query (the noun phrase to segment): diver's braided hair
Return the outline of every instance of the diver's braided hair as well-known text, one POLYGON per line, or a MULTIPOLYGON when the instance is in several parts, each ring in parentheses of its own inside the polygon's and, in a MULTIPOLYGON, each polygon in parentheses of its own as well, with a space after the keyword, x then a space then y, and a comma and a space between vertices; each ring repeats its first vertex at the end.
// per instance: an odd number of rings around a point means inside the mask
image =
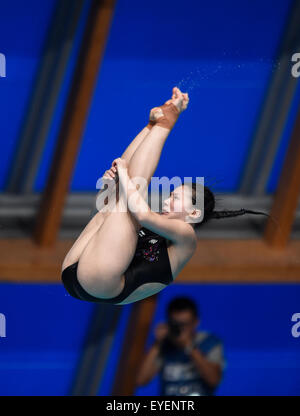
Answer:
POLYGON ((214 211, 209 214, 210 219, 211 218, 214 218, 219 219, 221 218, 232 217, 247 214, 247 213, 263 215, 270 216, 267 214, 259 211, 255 211, 244 209, 243 208, 239 210, 232 210, 214 211))
MULTIPOLYGON (((225 218, 234 217, 246 214, 251 214, 264 215, 270 217, 270 215, 266 213, 259 211, 248 210, 243 208, 238 210, 224 210, 216 211, 214 210, 215 206, 215 197, 212 191, 206 186, 204 186, 204 211, 203 220, 195 225, 196 229, 204 223, 211 219, 220 219, 225 218)), ((195 206, 196 203, 196 193, 197 189, 196 187, 196 183, 192 182, 188 185, 192 185, 192 201, 195 206)), ((202 188, 201 191, 202 193, 202 188)))

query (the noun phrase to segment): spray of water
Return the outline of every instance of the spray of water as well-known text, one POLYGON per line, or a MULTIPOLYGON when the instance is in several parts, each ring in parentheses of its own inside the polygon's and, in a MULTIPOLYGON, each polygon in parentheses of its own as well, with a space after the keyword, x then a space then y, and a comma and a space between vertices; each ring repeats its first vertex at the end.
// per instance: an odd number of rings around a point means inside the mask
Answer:
POLYGON ((205 61, 199 66, 195 68, 184 76, 182 79, 175 83, 182 91, 190 93, 195 89, 200 87, 217 86, 223 86, 244 85, 257 82, 257 80, 261 78, 261 73, 273 73, 280 69, 280 62, 267 58, 260 57, 254 61, 241 61, 229 59, 226 59, 226 52, 223 52, 223 58, 218 60, 205 61))

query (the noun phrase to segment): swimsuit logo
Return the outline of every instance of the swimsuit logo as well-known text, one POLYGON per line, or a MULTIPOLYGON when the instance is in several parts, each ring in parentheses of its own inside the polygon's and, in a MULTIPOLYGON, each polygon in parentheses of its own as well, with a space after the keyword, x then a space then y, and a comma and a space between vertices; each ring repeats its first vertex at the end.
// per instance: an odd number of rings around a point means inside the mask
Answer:
POLYGON ((159 255, 158 257, 159 251, 159 245, 158 240, 153 239, 148 241, 153 245, 148 248, 143 250, 143 258, 150 262, 157 261, 159 260, 159 255))
POLYGON ((159 256, 158 256, 160 252, 159 249, 159 240, 153 239, 147 241, 148 247, 146 248, 141 248, 137 249, 136 254, 137 256, 141 256, 146 260, 150 262, 157 261, 159 260, 159 256))
POLYGON ((148 241, 152 244, 153 244, 157 242, 159 240, 153 239, 152 239, 148 241))
MULTIPOLYGON (((150 239, 146 238, 147 242, 147 248, 141 248, 137 249, 136 255, 139 256, 143 256, 144 259, 150 262, 156 261, 160 260, 158 255, 160 251, 159 250, 159 244, 160 246, 159 240, 154 238, 150 238, 150 239)), ((142 237, 146 236, 146 233, 142 230, 141 229, 138 233, 140 237, 142 237)))

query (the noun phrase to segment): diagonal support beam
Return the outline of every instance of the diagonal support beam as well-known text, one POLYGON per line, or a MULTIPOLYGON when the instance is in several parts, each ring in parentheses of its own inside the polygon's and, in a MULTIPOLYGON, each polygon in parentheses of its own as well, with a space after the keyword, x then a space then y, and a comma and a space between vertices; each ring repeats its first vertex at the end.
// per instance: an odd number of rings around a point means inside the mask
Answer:
POLYGON ((266 95, 262 103, 262 108, 260 117, 256 126, 252 144, 248 156, 248 160, 245 165, 242 181, 239 191, 244 194, 264 195, 267 184, 272 168, 275 156, 279 146, 289 114, 291 108, 291 104, 299 82, 297 78, 291 76, 290 68, 291 66, 291 57, 300 47, 300 34, 299 30, 300 20, 300 2, 294 0, 291 4, 287 19, 280 43, 278 49, 276 60, 279 64, 278 68, 274 71, 270 81, 266 95))
POLYGON ((33 237, 35 242, 40 246, 50 246, 55 243, 60 225, 65 200, 69 187, 81 139, 84 129, 101 60, 105 47, 114 10, 115 0, 93 0, 91 6, 75 71, 70 92, 65 111, 50 172, 48 181, 44 191, 38 213, 33 237))
POLYGON ((274 248, 283 248, 287 245, 290 235, 299 199, 300 189, 300 106, 299 108, 291 139, 284 162, 278 186, 275 195, 273 204, 270 215, 278 222, 278 226, 269 218, 267 222, 264 234, 265 241, 274 248))
POLYGON ((154 315, 157 301, 157 294, 138 302, 133 303, 132 308, 120 358, 112 391, 112 395, 115 396, 121 395, 130 396, 134 395, 136 385, 135 381, 137 372, 144 354, 144 350, 151 323, 154 315))
POLYGON ((80 16, 84 7, 84 0, 67 0, 60 2, 56 2, 56 8, 44 48, 30 102, 28 106, 20 135, 19 141, 8 176, 6 191, 10 193, 32 193, 37 172, 48 135, 67 65, 69 60, 76 35, 76 29, 80 20, 80 16))
POLYGON ((80 359, 76 375, 73 381, 73 385, 71 390, 70 395, 75 396, 96 396, 99 390, 113 343, 122 311, 122 307, 109 304, 96 304, 94 310, 89 329, 88 334, 80 359))

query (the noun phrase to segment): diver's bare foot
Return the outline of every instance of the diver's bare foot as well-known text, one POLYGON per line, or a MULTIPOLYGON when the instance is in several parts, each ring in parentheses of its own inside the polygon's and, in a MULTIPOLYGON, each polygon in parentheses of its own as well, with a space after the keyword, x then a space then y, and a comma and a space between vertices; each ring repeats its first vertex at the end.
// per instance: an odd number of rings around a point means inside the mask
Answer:
POLYGON ((185 110, 188 106, 189 98, 187 93, 183 93, 176 87, 174 87, 172 97, 170 100, 166 101, 164 105, 157 107, 153 108, 150 113, 150 118, 149 125, 154 126, 152 125, 157 125, 171 130, 174 126, 181 112, 185 110))
POLYGON ((182 93, 179 88, 175 87, 174 87, 172 91, 172 98, 166 101, 162 106, 158 107, 154 107, 150 112, 150 116, 149 118, 152 125, 155 124, 158 119, 164 115, 163 110, 163 109, 167 107, 171 104, 175 105, 179 113, 179 114, 187 108, 189 101, 188 93, 182 93))
POLYGON ((180 113, 185 110, 186 110, 187 107, 189 102, 189 98, 188 93, 182 93, 178 87, 174 87, 172 91, 172 98, 165 102, 167 103, 164 104, 169 104, 171 103, 175 105, 180 113))

